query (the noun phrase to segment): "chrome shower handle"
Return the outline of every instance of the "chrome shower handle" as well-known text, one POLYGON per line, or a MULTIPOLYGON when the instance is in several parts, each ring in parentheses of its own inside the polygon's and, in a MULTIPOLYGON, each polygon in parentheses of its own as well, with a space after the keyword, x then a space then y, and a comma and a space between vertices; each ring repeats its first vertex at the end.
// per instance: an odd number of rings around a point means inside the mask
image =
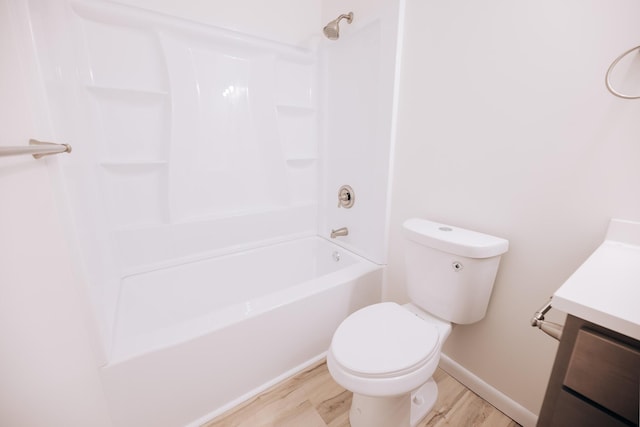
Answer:
POLYGON ((338 192, 338 208, 342 207, 347 209, 352 207, 355 202, 355 195, 353 189, 348 185, 343 185, 338 192))

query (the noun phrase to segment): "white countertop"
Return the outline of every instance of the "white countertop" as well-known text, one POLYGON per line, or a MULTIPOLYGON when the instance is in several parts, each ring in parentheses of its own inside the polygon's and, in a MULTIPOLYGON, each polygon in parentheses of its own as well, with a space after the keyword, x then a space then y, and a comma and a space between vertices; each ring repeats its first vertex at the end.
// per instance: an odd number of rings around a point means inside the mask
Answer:
POLYGON ((640 223, 613 219, 610 224, 606 239, 578 269, 553 295, 552 306, 556 309, 631 337, 640 341, 640 223))

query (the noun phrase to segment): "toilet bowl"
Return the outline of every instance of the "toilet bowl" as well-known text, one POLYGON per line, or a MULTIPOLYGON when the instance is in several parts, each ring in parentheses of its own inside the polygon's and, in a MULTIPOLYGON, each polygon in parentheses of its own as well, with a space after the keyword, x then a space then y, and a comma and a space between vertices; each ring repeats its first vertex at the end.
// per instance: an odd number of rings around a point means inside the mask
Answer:
POLYGON ((501 256, 509 247, 505 239, 421 219, 409 219, 402 225, 407 239, 405 258, 407 288, 411 303, 402 305, 392 302, 378 303, 359 310, 347 317, 335 331, 327 356, 327 363, 330 374, 339 385, 354 393, 349 415, 351 427, 415 427, 431 410, 437 399, 437 387, 432 377, 439 363, 442 346, 452 330, 452 323, 467 324, 479 321, 485 315, 501 256))
POLYGON ((327 358, 328 369, 337 383, 354 393, 350 415, 351 427, 364 427, 415 426, 432 409, 437 397, 437 387, 431 378, 439 363, 441 347, 451 330, 451 324, 427 314, 412 304, 402 306, 392 302, 387 302, 368 306, 352 314, 336 329, 327 358))

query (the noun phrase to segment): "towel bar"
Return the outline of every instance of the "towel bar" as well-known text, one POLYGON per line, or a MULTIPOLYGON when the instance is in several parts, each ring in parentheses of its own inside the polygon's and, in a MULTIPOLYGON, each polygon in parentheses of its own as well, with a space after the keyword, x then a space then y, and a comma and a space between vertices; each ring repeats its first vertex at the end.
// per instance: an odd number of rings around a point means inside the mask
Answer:
POLYGON ((549 301, 538 310, 534 314, 531 320, 531 327, 537 327, 545 333, 550 336, 558 340, 560 340, 562 336, 563 325, 558 324, 553 322, 545 321, 544 315, 552 308, 551 303, 552 298, 549 298, 549 301))
POLYGON ((72 147, 68 144, 62 144, 39 141, 34 139, 30 139, 29 146, 0 147, 0 157, 20 155, 31 154, 34 158, 38 159, 44 156, 62 153, 69 153, 72 151, 72 147))

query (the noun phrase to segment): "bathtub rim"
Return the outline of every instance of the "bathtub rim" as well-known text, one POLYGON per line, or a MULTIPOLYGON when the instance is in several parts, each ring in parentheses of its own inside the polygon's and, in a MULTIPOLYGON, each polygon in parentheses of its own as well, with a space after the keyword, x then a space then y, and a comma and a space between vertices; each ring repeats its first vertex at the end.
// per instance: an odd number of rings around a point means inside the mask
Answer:
MULTIPOLYGON (((311 239, 347 253, 355 259, 355 263, 327 274, 310 279, 278 291, 240 302, 200 316, 184 320, 176 324, 146 333, 141 336, 152 343, 131 350, 130 346, 119 347, 118 324, 114 324, 113 343, 105 368, 129 361, 136 358, 142 357, 146 354, 181 345, 242 321, 250 319, 280 307, 344 284, 357 278, 384 267, 369 260, 317 234, 311 234, 295 238, 271 240, 267 243, 263 241, 249 248, 227 251, 218 257, 237 254, 247 251, 263 249, 273 245, 290 243, 298 240, 311 239), (162 339, 168 334, 175 338, 169 339, 162 339), (212 324, 216 325, 204 327, 212 324)), ((200 255, 193 257, 189 263, 203 261, 213 257, 200 255)), ((123 277, 120 282, 118 306, 122 295, 123 277)), ((119 319, 116 315, 115 323, 119 319)))

